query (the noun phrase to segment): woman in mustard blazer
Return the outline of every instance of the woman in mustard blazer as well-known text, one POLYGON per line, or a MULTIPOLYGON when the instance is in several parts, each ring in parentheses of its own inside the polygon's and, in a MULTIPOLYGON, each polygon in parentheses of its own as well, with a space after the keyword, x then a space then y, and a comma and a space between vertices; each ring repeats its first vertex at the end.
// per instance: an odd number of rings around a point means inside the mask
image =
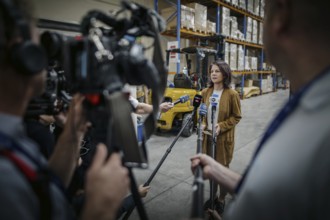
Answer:
MULTIPOLYGON (((208 88, 205 88, 202 92, 202 102, 208 106, 208 113, 203 122, 204 133, 203 138, 203 152, 211 156, 212 138, 211 109, 210 98, 213 94, 218 97, 215 115, 215 120, 216 124, 215 127, 217 138, 216 137, 215 160, 228 168, 233 156, 235 128, 241 118, 241 111, 240 98, 237 92, 230 88, 231 78, 231 70, 228 64, 221 60, 217 60, 210 65, 209 70, 210 83, 208 88)), ((215 208, 221 215, 225 205, 225 197, 227 193, 223 187, 220 187, 220 194, 218 198, 216 195, 218 186, 216 184, 215 187, 214 198, 216 198, 215 203, 215 208)), ((205 209, 209 208, 210 200, 203 205, 205 209)))

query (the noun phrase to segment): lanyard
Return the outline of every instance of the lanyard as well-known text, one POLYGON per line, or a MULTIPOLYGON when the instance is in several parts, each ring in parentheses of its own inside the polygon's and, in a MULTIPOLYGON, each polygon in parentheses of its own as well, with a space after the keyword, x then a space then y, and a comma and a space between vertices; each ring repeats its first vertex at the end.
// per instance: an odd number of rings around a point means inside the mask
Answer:
POLYGON ((309 89, 312 85, 326 75, 329 74, 330 66, 329 66, 304 87, 300 89, 297 93, 292 96, 275 118, 270 125, 265 133, 258 146, 252 158, 252 160, 249 166, 244 173, 242 177, 235 190, 236 193, 238 193, 249 171, 251 166, 255 160, 260 151, 264 146, 266 142, 276 131, 283 123, 288 116, 296 109, 300 102, 302 97, 309 89))
POLYGON ((45 166, 44 166, 35 158, 27 151, 20 145, 17 143, 11 138, 4 134, 0 132, 0 142, 1 146, 5 148, 6 150, 15 151, 22 153, 25 156, 36 166, 38 171, 45 174, 49 175, 50 181, 54 183, 60 190, 63 194, 68 199, 67 193, 62 183, 59 178, 55 175, 45 166))
POLYGON ((44 170, 44 168, 39 161, 35 158, 23 148, 13 140, 6 135, 0 132, 0 142, 2 146, 3 147, 8 150, 16 151, 21 153, 25 156, 31 161, 32 161, 35 166, 37 166, 38 170, 44 170))

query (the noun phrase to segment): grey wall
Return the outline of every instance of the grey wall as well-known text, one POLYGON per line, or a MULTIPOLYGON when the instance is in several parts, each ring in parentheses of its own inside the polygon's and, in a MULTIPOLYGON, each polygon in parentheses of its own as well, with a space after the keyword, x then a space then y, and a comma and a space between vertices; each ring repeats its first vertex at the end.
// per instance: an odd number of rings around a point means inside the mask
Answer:
MULTIPOLYGON (((35 4, 37 17, 41 18, 55 20, 69 22, 73 22, 77 23, 81 21, 82 16, 86 14, 86 12, 92 9, 98 9, 106 12, 112 10, 118 10, 120 3, 119 5, 120 0, 33 0, 35 4)), ((153 7, 153 0, 138 0, 134 2, 136 2, 145 5, 149 7, 153 7)))
MULTIPOLYGON (((90 10, 94 9, 98 9, 107 12, 119 9, 120 5, 120 0, 32 0, 35 4, 36 14, 38 18, 48 19, 52 20, 61 21, 72 23, 79 23, 84 15, 90 10)), ((171 37, 161 36, 161 40, 164 60, 165 60, 165 52, 167 45, 167 41, 174 41, 177 39, 175 37, 171 37)), ((150 8, 154 8, 154 0, 134 0, 134 1, 150 8)), ((170 5, 161 0, 159 0, 159 8, 170 7, 170 5)), ((189 46, 189 41, 181 38, 181 47, 189 46)), ((146 45, 151 45, 153 40, 146 38, 141 41, 146 45)), ((169 72, 176 72, 176 65, 172 63, 169 67, 169 72)), ((183 56, 181 56, 181 70, 185 65, 185 60, 183 56)), ((146 51, 147 57, 151 57, 152 51, 146 51)), ((169 80, 172 80, 173 75, 169 75, 169 80)), ((71 33, 67 33, 71 35, 76 35, 71 33)))

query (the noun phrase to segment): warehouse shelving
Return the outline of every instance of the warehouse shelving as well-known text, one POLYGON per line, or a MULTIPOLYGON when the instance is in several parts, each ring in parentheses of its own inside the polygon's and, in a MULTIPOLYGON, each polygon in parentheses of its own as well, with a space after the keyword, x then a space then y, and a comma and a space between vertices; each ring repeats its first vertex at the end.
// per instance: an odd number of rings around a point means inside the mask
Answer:
MULTIPOLYGON (((191 39, 195 39, 199 37, 213 36, 212 35, 212 34, 198 32, 182 28, 180 30, 180 36, 183 38, 191 39)), ((176 30, 174 29, 169 29, 162 33, 162 35, 176 37, 176 30)))
MULTIPOLYGON (((259 16, 257 16, 244 9, 238 7, 224 1, 216 0, 211 0, 211 1, 212 2, 230 9, 231 10, 241 14, 245 16, 247 16, 252 18, 261 22, 263 22, 263 18, 259 16)), ((205 1, 205 3, 208 2, 210 2, 210 1, 205 1)), ((203 4, 202 2, 201 4, 203 4)))
POLYGON ((232 43, 240 45, 247 46, 260 49, 264 49, 264 46, 262 45, 249 42, 240 40, 232 39, 234 38, 225 37, 224 40, 226 42, 232 43))
POLYGON ((254 71, 242 71, 236 70, 231 72, 234 74, 274 74, 277 72, 272 70, 254 71))
MULTIPOLYGON (((263 93, 262 88, 262 84, 263 74, 271 74, 273 78, 273 88, 275 88, 276 82, 276 71, 272 70, 263 70, 264 54, 264 46, 261 44, 255 43, 241 39, 237 39, 230 36, 224 36, 220 35, 221 25, 221 7, 224 7, 230 9, 230 14, 234 13, 235 15, 243 17, 243 33, 245 38, 247 34, 247 23, 248 17, 262 23, 264 21, 262 17, 257 15, 253 14, 249 11, 227 2, 223 0, 176 0, 176 9, 181 9, 181 3, 185 4, 194 2, 201 4, 210 8, 216 8, 216 35, 221 36, 224 43, 218 44, 216 50, 222 50, 224 55, 224 44, 225 42, 238 45, 242 45, 244 50, 244 68, 246 62, 245 58, 248 50, 255 50, 258 58, 259 64, 256 69, 250 70, 252 69, 246 70, 245 69, 239 70, 234 70, 232 74, 238 74, 242 75, 241 86, 241 93, 243 98, 243 91, 244 83, 246 76, 253 74, 258 74, 259 81, 260 93, 261 95, 263 93)), ((176 10, 176 11, 172 16, 177 16, 177 25, 175 29, 170 29, 164 32, 163 35, 169 36, 176 37, 180 48, 180 39, 183 38, 196 40, 197 38, 212 36, 213 34, 194 31, 186 28, 181 28, 181 14, 180 10, 176 10)), ((155 9, 158 9, 158 0, 154 0, 155 5, 155 9)), ((177 65, 177 72, 181 71, 179 62, 177 65)), ((248 4, 246 0, 246 7, 248 4)))

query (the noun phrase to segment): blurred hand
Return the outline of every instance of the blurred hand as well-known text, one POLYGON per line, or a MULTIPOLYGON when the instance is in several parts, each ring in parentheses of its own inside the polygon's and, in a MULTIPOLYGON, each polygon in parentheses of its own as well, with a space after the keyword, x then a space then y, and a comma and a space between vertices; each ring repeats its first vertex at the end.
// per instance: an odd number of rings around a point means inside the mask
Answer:
POLYGON ((216 210, 214 210, 208 209, 209 216, 212 217, 213 220, 222 220, 221 216, 220 216, 216 210))
POLYGON ((139 193, 142 198, 145 197, 146 197, 146 196, 150 189, 150 186, 143 187, 145 186, 142 185, 144 184, 140 185, 138 189, 139 193))
POLYGON ((83 105, 82 105, 84 98, 81 94, 76 94, 71 101, 68 113, 68 117, 63 130, 60 136, 57 141, 54 151, 51 156, 49 160, 49 166, 52 170, 63 182, 67 186, 72 178, 73 172, 77 165, 77 159, 78 159, 81 146, 81 142, 86 131, 90 123, 87 122, 85 117, 83 113, 83 105))
POLYGON ((67 120, 67 116, 66 113, 62 112, 60 112, 60 113, 54 116, 56 125, 62 128, 64 127, 67 120))
POLYGON ((127 169, 121 165, 121 159, 119 154, 113 153, 107 160, 107 150, 104 144, 100 144, 97 146, 97 150, 90 168, 87 173, 86 184, 86 202, 85 209, 83 215, 83 219, 111 219, 115 217, 118 209, 123 199, 129 191, 129 186, 130 182, 127 169))
POLYGON ((217 137, 220 133, 220 128, 219 124, 216 124, 215 126, 216 132, 217 137))
POLYGON ((67 117, 64 128, 64 132, 70 134, 74 141, 78 141, 80 147, 80 143, 90 124, 86 119, 84 112, 83 106, 84 96, 80 94, 75 94, 77 95, 74 95, 70 104, 69 110, 67 116, 67 117))
POLYGON ((174 104, 173 106, 173 103, 169 102, 163 102, 165 103, 161 103, 159 107, 160 108, 160 112, 166 112, 172 108, 173 108, 174 104))
POLYGON ((217 162, 212 158, 209 156, 205 154, 197 154, 191 158, 191 165, 192 173, 195 173, 196 166, 197 167, 200 163, 203 168, 203 175, 204 179, 208 179, 212 178, 214 170, 215 170, 217 166, 217 162))
POLYGON ((39 122, 43 124, 43 125, 47 125, 47 126, 55 122, 55 120, 53 116, 51 115, 40 115, 39 118, 39 122))

